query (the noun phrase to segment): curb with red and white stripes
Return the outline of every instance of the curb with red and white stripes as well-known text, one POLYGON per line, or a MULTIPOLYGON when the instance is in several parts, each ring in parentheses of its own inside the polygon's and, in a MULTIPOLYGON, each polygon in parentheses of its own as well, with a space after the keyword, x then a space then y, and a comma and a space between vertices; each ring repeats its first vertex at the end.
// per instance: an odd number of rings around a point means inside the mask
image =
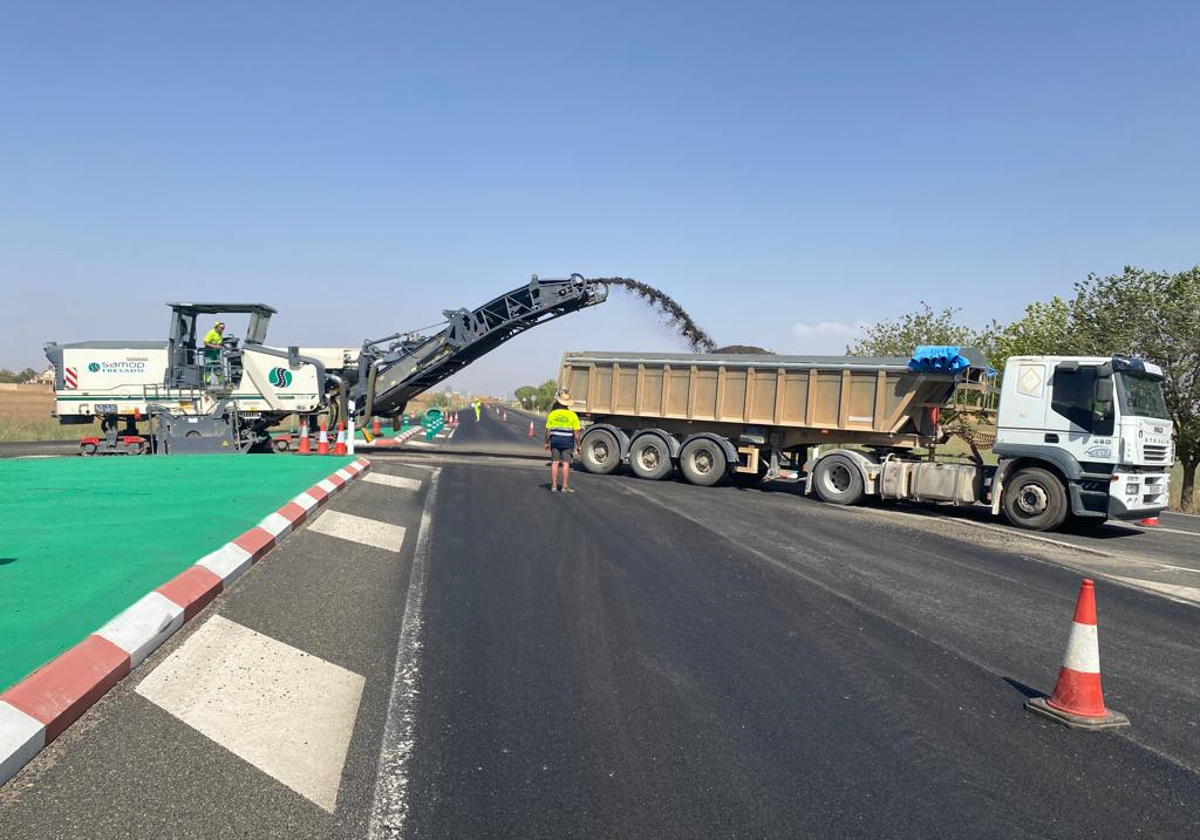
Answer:
POLYGON ((236 539, 205 556, 171 580, 152 591, 82 641, 0 694, 0 784, 4 783, 143 660, 303 522, 314 515, 333 495, 369 468, 369 462, 360 458, 315 484, 236 539))
POLYGON ((355 448, 387 448, 401 445, 415 435, 424 431, 422 426, 416 426, 392 438, 375 437, 372 442, 368 442, 360 440, 355 441, 355 448))

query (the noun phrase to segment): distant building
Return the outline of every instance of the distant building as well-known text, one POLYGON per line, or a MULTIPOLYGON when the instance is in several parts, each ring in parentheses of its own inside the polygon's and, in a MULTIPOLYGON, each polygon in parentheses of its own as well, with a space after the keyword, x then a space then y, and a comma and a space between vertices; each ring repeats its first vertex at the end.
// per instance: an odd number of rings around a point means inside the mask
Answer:
POLYGON ((56 369, 52 365, 26 383, 28 384, 39 384, 53 386, 56 379, 56 369))

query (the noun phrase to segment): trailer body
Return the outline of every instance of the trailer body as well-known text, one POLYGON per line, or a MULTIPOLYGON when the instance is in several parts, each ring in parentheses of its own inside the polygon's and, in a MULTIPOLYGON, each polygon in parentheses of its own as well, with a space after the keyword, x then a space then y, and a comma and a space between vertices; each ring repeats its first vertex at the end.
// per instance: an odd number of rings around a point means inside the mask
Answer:
POLYGON ((709 486, 723 479, 797 481, 807 472, 805 491, 837 504, 853 504, 866 496, 957 505, 985 503, 1021 527, 1042 530, 1059 526, 1068 514, 1094 521, 1152 516, 1167 506, 1172 430, 1162 405, 1160 369, 1125 357, 1022 357, 1009 360, 1003 390, 997 391, 982 353, 956 347, 961 364, 953 370, 923 370, 914 358, 814 357, 724 354, 567 353, 558 380, 590 425, 583 438, 581 457, 586 470, 605 474, 625 463, 640 478, 661 479, 677 467, 690 482, 709 486), (973 455, 965 464, 936 460, 932 454, 953 435, 966 441, 973 455), (999 458, 991 464, 982 453, 991 447, 999 458))

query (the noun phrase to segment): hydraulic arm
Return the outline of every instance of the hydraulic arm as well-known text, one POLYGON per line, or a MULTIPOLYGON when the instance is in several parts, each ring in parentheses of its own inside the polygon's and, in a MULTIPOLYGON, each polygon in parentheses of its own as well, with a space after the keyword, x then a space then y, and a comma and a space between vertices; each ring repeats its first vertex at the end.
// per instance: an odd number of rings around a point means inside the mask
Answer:
POLYGON ((350 392, 355 404, 354 414, 360 421, 375 416, 388 416, 402 412, 409 399, 439 383, 516 335, 536 325, 605 301, 609 290, 605 283, 573 274, 565 279, 540 279, 535 274, 527 285, 509 292, 474 310, 444 310, 447 323, 441 331, 431 335, 400 333, 364 343, 358 361, 357 381, 350 392))

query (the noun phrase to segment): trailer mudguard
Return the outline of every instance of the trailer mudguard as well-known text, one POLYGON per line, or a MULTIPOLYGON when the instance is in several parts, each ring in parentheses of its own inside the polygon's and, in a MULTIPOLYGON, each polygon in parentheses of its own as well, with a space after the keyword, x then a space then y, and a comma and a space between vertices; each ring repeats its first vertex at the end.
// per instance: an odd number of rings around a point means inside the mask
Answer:
MULTIPOLYGON (((670 455, 672 459, 677 459, 681 450, 682 446, 676 437, 665 431, 655 428, 647 428, 636 431, 629 441, 630 445, 639 438, 645 435, 655 435, 661 439, 666 443, 670 455)), ((623 452, 623 457, 628 456, 628 448, 623 452)))
POLYGON ((709 432, 704 432, 691 435, 684 439, 679 448, 680 451, 692 441, 702 439, 711 441, 716 444, 721 448, 725 455, 731 468, 735 466, 739 463, 738 452, 731 442, 727 439, 715 433, 709 432))
POLYGON ((605 430, 612 434, 616 439, 620 449, 619 458, 622 463, 627 459, 631 442, 629 435, 620 428, 608 423, 596 423, 587 427, 583 434, 581 440, 594 430, 605 430))

